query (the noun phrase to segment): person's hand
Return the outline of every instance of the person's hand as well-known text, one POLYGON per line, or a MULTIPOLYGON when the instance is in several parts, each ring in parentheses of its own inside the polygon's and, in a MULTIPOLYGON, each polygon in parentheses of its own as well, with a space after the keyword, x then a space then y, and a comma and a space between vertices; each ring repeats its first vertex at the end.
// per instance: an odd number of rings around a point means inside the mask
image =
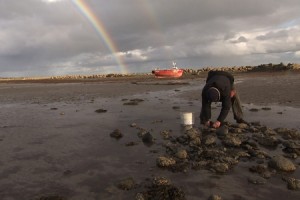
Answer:
POLYGON ((210 123, 212 123, 210 121, 206 121, 204 124, 205 127, 210 127, 210 123))
POLYGON ((230 97, 232 98, 236 95, 236 91, 234 89, 230 91, 230 97))
POLYGON ((217 122, 214 122, 213 126, 212 124, 213 128, 219 128, 221 124, 221 122, 219 121, 215 121, 217 122))

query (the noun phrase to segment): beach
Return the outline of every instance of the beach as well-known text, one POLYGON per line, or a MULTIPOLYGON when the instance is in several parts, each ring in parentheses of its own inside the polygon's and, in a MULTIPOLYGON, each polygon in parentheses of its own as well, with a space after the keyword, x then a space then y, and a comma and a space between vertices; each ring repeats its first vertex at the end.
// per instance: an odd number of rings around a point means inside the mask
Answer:
MULTIPOLYGON (((253 124, 244 128, 236 126, 231 111, 227 118, 229 125, 229 132, 238 128, 243 132, 233 134, 235 138, 239 137, 242 143, 237 146, 220 146, 218 142, 225 142, 214 130, 210 130, 216 142, 200 148, 204 150, 219 147, 228 152, 233 149, 246 152, 247 156, 235 160, 239 161, 223 173, 218 168, 214 168, 212 163, 201 169, 193 169, 195 162, 192 152, 188 157, 178 158, 178 163, 184 163, 185 167, 182 171, 160 166, 157 162, 160 156, 170 156, 170 145, 176 145, 190 154, 192 146, 179 143, 181 136, 188 134, 187 127, 182 126, 180 116, 181 112, 192 112, 194 119, 193 128, 203 135, 202 142, 207 139, 198 117, 201 109, 201 91, 205 81, 205 76, 191 76, 177 79, 133 78, 114 78, 96 81, 33 82, 0 82, 1 117, 0 128, 0 196, 2 200, 39 199, 54 199, 91 200, 140 199, 148 188, 147 183, 155 177, 165 177, 184 194, 187 200, 208 199, 213 195, 218 195, 225 199, 299 199, 300 160, 299 155, 300 140, 296 137, 300 130, 300 73, 283 72, 263 72, 235 74, 236 87, 240 96, 246 121, 253 124), (295 169, 287 172, 272 168, 271 164, 273 156, 281 156, 291 161, 295 169), (262 145, 259 130, 268 130, 272 133, 270 138, 274 139, 275 146, 262 145), (256 165, 265 166, 269 176, 265 177, 251 169, 256 165), (285 129, 296 134, 295 138, 286 139, 277 128, 285 129), (299 146, 291 148, 294 152, 284 152, 291 139, 296 141, 299 146), (134 183, 132 187, 120 187, 120 182, 130 179, 134 183), (151 135, 151 146, 144 142, 145 132, 151 135), (251 154, 255 146, 264 156, 251 154), (246 149, 249 140, 256 142, 252 149, 246 149), (296 185, 293 189, 289 188, 289 181, 292 177, 296 185), (161 133, 169 133, 172 137, 163 137, 161 133), (243 140, 243 135, 249 138, 243 140), (113 135, 120 132, 120 136, 113 135)), ((212 112, 214 119, 219 112, 220 105, 216 103, 212 112)))

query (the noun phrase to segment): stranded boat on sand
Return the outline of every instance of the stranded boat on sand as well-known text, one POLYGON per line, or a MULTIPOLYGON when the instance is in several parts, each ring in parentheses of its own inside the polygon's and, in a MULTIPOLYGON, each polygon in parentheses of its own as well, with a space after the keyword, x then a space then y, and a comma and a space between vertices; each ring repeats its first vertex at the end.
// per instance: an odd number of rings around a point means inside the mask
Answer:
POLYGON ((176 63, 173 62, 173 67, 170 69, 156 69, 152 70, 152 74, 153 74, 158 78, 178 78, 182 76, 183 74, 183 69, 179 69, 176 67, 176 63))

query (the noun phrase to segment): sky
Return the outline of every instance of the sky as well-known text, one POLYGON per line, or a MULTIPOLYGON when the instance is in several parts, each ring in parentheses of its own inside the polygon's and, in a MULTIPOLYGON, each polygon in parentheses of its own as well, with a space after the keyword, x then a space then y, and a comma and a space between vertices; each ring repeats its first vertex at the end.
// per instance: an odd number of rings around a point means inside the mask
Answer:
POLYGON ((0 0, 0 77, 22 77, 103 74, 114 73, 139 73, 150 72, 155 68, 170 68, 174 60, 179 68, 192 68, 197 69, 210 66, 252 66, 271 63, 300 63, 300 0, 153 0, 9 0, 0 0))

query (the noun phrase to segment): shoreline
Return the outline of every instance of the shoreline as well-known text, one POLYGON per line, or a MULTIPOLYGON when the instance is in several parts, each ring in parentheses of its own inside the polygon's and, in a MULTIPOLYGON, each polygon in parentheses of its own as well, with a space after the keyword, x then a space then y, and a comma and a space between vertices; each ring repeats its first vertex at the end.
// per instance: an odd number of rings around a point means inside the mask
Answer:
MULTIPOLYGON (((87 82, 110 81, 114 81, 143 80, 147 80, 156 79, 152 73, 132 73, 130 74, 105 74, 83 75, 68 75, 60 76, 38 77, 16 77, 12 78, 8 77, 0 77, 0 84, 3 83, 57 83, 80 82, 87 82)), ((177 79, 201 78, 207 75, 208 71, 212 70, 223 71, 227 71, 236 75, 250 75, 275 73, 293 73, 300 74, 300 64, 290 64, 285 65, 281 63, 282 64, 264 64, 256 66, 222 67, 208 67, 197 69, 183 69, 184 71, 183 76, 177 79)), ((162 78, 165 79, 173 79, 171 78, 162 78)))

